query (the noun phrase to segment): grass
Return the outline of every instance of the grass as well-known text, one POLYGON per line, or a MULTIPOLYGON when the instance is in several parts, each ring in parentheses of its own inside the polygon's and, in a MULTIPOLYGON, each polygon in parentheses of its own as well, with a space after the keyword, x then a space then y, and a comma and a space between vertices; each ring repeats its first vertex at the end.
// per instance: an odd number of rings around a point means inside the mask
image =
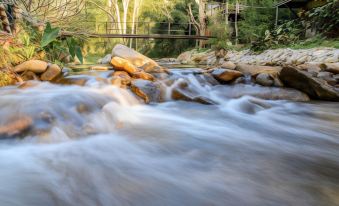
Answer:
POLYGON ((339 49, 339 40, 338 38, 332 39, 328 39, 316 37, 315 38, 311 38, 304 41, 300 42, 296 44, 290 45, 290 48, 295 49, 308 49, 318 47, 327 47, 339 49))
POLYGON ((12 75, 7 71, 0 71, 0 87, 7 86, 13 84, 14 80, 12 75))

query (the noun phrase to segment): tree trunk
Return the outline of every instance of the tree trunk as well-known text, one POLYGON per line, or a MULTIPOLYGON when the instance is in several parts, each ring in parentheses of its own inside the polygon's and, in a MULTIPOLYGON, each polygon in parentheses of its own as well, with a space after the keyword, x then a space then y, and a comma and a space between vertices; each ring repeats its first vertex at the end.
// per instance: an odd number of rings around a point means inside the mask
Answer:
MULTIPOLYGON (((200 36, 205 36, 206 34, 206 27, 207 29, 206 20, 206 12, 205 14, 206 8, 206 4, 205 0, 199 0, 199 15, 200 31, 200 36)), ((204 42, 205 42, 204 40, 200 40, 199 44, 200 48, 203 48, 204 46, 204 42)))
MULTIPOLYGON (((135 23, 137 22, 135 22, 138 16, 139 7, 140 7, 142 0, 134 0, 133 16, 132 17, 132 29, 131 34, 134 34, 135 32, 135 23)), ((133 39, 130 39, 130 47, 132 47, 133 39)))
POLYGON ((3 30, 8 33, 11 33, 11 30, 9 21, 6 13, 6 9, 4 5, 2 4, 0 4, 0 18, 2 22, 3 30))
POLYGON ((127 21, 128 9, 130 1, 131 0, 122 0, 123 8, 123 34, 126 34, 127 30, 126 32, 127 28, 127 21))

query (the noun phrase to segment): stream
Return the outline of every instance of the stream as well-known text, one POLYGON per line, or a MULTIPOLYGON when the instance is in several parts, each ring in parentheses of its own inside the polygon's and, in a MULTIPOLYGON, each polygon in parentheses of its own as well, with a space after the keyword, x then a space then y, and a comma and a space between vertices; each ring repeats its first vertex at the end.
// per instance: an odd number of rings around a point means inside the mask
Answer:
MULTIPOLYGON (((311 101, 306 103, 278 100, 264 100, 247 95, 231 96, 226 94, 244 92, 244 87, 249 91, 261 92, 266 88, 253 86, 235 87, 229 86, 215 86, 204 84, 189 72, 185 75, 200 94, 214 101, 215 105, 206 105, 190 102, 169 100, 163 103, 141 104, 139 100, 128 91, 93 80, 88 82, 85 87, 44 83, 37 83, 27 89, 14 86, 0 88, 0 125, 5 125, 19 118, 31 118, 33 122, 31 127, 23 133, 17 134, 17 139, 3 136, 0 141, 0 206, 7 206, 65 206, 80 205, 84 206, 137 205, 209 205, 232 206, 334 206, 339 205, 339 103, 311 101)), ((105 72, 95 72, 90 75, 103 76, 105 72)))

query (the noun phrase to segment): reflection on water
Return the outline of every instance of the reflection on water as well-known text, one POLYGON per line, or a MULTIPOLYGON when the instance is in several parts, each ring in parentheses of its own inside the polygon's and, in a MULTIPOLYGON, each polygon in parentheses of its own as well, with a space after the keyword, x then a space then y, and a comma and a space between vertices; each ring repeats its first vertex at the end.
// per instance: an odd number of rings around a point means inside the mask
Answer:
POLYGON ((0 89, 0 125, 5 125, 22 117, 32 118, 32 124, 23 133, 15 134, 16 138, 3 135, 0 145, 0 195, 1 205, 179 205, 253 205, 257 206, 274 205, 296 205, 300 206, 339 205, 339 103, 296 103, 284 101, 267 101, 248 96, 237 98, 213 95, 213 88, 200 85, 202 92, 209 91, 209 95, 218 105, 204 105, 180 101, 149 105, 142 105, 127 91, 110 86, 93 86, 89 87, 67 86, 60 86, 44 83, 28 89, 6 88, 0 89))

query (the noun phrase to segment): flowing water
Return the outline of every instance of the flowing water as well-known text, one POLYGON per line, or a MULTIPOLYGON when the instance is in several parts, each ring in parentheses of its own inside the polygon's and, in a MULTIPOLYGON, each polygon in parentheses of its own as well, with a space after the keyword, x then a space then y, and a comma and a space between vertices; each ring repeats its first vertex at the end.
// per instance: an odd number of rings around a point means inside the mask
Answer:
MULTIPOLYGON (((41 83, 29 88, 8 87, 0 89, 0 125, 6 125, 19 119, 31 119, 31 126, 23 132, 4 136, 0 141, 0 206, 89 205, 176 205, 267 206, 275 205, 324 206, 339 205, 339 104, 326 102, 296 103, 298 102, 264 100, 248 96, 234 98, 225 94, 243 92, 241 88, 226 86, 214 86, 201 84, 192 74, 186 74, 192 85, 203 95, 214 101, 216 105, 205 105, 191 102, 173 101, 148 105, 141 104, 130 92, 90 80, 86 87, 53 85, 49 83, 41 83)), ((248 86, 254 91, 264 91, 262 87, 248 86)))

